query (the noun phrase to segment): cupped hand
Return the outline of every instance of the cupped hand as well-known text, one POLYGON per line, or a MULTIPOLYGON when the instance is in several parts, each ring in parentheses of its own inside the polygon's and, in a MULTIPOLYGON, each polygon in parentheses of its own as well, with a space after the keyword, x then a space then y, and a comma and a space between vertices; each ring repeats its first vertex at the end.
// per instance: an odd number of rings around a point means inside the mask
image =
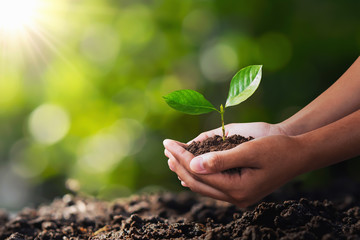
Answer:
POLYGON ((246 207, 258 201, 294 177, 308 170, 307 167, 308 158, 300 140, 296 137, 292 137, 284 135, 274 135, 256 139, 242 144, 230 150, 209 153, 201 155, 195 158, 191 153, 185 150, 185 144, 170 140, 164 140, 165 154, 169 159, 169 168, 176 173, 184 186, 188 187, 193 191, 214 198, 230 202, 241 207, 246 207), (241 173, 223 173, 224 170, 234 168, 241 168, 241 173))
MULTIPOLYGON (((287 135, 284 128, 279 124, 271 124, 263 122, 254 122, 250 123, 232 123, 225 126, 225 136, 229 136, 237 134, 246 137, 253 136, 251 137, 257 138, 272 135, 287 135)), ((197 141, 202 141, 208 138, 212 137, 216 135, 222 135, 222 131, 221 127, 216 129, 201 133, 199 136, 188 142, 197 141)))

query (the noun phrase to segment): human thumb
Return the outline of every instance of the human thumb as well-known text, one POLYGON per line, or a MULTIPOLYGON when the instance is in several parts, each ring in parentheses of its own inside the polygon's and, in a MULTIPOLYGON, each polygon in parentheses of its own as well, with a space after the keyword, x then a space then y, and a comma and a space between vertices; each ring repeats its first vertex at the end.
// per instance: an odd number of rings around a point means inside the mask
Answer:
POLYGON ((191 160, 190 165, 190 169, 194 172, 200 174, 207 174, 220 172, 230 168, 239 167, 236 165, 239 165, 239 160, 236 153, 237 153, 234 148, 230 150, 207 153, 196 157, 191 160))

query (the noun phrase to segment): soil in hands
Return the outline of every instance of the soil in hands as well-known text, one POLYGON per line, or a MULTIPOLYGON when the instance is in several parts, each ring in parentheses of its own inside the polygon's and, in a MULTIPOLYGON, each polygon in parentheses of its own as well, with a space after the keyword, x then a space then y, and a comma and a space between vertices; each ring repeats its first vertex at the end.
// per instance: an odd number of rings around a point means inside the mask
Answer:
MULTIPOLYGON (((186 150, 190 152, 195 156, 197 156, 210 152, 228 150, 233 148, 243 143, 255 139, 252 137, 244 137, 240 135, 233 135, 225 138, 225 142, 221 136, 217 135, 216 136, 208 138, 202 142, 198 141, 194 141, 187 146, 186 150)), ((222 172, 232 174, 237 173, 241 173, 241 168, 232 168, 234 169, 229 169, 222 172)))

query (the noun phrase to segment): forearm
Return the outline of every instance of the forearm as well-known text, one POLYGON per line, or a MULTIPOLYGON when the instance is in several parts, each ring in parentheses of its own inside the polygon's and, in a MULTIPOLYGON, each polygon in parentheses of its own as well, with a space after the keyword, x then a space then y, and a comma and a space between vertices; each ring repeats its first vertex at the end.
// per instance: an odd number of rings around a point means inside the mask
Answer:
POLYGON ((331 165, 356 156, 360 155, 360 110, 358 110, 341 119, 318 129, 295 137, 299 141, 301 148, 298 154, 304 154, 302 166, 301 172, 305 172, 331 165))
POLYGON ((345 73, 328 89, 300 111, 288 119, 277 125, 283 129, 286 134, 294 136, 300 134, 308 132, 333 122, 359 109, 360 109, 360 56, 345 73))

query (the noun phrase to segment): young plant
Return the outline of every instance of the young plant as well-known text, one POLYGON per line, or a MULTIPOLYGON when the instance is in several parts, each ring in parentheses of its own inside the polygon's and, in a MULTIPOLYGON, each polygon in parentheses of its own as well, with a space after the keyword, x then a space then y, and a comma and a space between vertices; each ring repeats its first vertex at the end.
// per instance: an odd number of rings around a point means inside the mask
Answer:
POLYGON ((230 86, 228 97, 225 104, 225 107, 221 104, 219 109, 215 108, 202 94, 197 92, 193 90, 181 90, 175 91, 163 97, 169 106, 179 111, 187 114, 196 115, 202 114, 214 111, 216 111, 221 114, 222 130, 222 137, 225 141, 225 137, 224 116, 225 108, 236 105, 244 101, 252 95, 259 86, 262 74, 262 65, 253 65, 244 68, 237 72, 231 81, 230 86))

